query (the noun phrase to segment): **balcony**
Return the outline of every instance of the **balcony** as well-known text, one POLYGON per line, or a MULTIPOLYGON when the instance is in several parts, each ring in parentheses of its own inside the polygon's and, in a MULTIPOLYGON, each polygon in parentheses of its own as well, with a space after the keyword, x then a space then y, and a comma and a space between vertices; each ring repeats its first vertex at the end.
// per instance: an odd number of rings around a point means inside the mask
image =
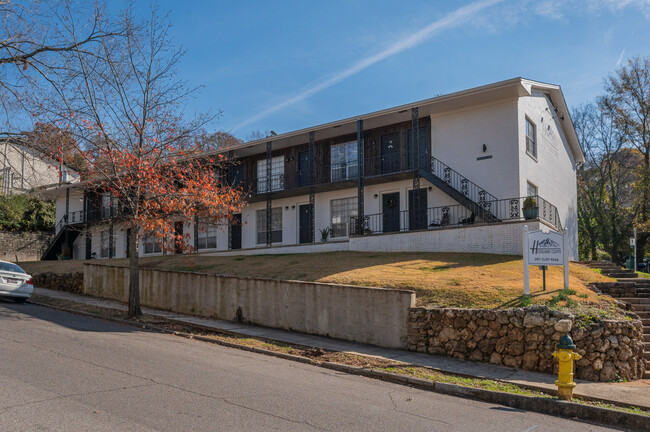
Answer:
POLYGON ((430 229, 438 229, 452 227, 460 227, 478 224, 500 223, 512 221, 533 220, 541 220, 557 230, 562 230, 560 218, 556 207, 541 197, 535 196, 537 207, 530 209, 524 209, 523 203, 529 197, 522 197, 481 202, 476 204, 476 208, 472 209, 460 204, 427 208, 420 211, 405 210, 365 215, 362 222, 358 217, 353 216, 350 221, 350 226, 356 235, 369 235, 430 229), (479 217, 479 213, 483 215, 483 218, 479 217))

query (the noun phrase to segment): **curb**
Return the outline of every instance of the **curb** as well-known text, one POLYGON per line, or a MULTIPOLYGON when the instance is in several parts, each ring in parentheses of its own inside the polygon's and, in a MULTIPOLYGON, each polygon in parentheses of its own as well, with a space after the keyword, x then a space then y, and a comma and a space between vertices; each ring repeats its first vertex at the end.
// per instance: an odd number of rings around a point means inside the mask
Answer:
MULTIPOLYGON (((101 319, 144 329, 201 341, 260 354, 267 355, 350 374, 363 376, 393 383, 410 386, 446 395, 502 405, 518 409, 565 418, 594 422, 603 425, 619 427, 642 431, 650 431, 650 417, 627 412, 563 401, 475 388, 452 384, 436 382, 408 376, 331 362, 318 362, 309 358, 218 340, 183 332, 169 330, 148 324, 138 324, 128 320, 111 317, 99 316, 87 312, 70 309, 29 300, 28 302, 40 306, 75 314, 101 319)), ((596 401, 603 401, 596 399, 590 399, 596 401)))

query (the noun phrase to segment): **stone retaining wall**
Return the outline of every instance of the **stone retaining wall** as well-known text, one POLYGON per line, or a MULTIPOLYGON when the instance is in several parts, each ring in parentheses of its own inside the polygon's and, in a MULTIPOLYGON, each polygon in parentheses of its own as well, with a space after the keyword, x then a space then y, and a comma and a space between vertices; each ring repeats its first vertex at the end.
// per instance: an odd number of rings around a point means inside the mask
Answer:
POLYGON ((553 374, 557 373, 557 362, 551 354, 562 335, 569 331, 583 359, 576 361, 576 378, 594 381, 612 381, 618 379, 640 379, 645 369, 643 334, 641 320, 607 321, 586 323, 579 321, 572 315, 551 310, 545 306, 532 306, 527 308, 502 310, 464 309, 442 308, 438 309, 412 308, 409 316, 408 333, 408 350, 443 355, 553 374))
POLYGON ((33 232, 24 232, 0 231, 0 260, 13 262, 30 261, 36 261, 41 259, 41 250, 48 239, 52 236, 52 232, 43 232, 39 231, 33 232))
POLYGON ((32 275, 34 281, 34 285, 38 287, 70 292, 75 293, 84 293, 84 276, 82 272, 67 273, 61 274, 47 272, 45 273, 40 273, 32 275))

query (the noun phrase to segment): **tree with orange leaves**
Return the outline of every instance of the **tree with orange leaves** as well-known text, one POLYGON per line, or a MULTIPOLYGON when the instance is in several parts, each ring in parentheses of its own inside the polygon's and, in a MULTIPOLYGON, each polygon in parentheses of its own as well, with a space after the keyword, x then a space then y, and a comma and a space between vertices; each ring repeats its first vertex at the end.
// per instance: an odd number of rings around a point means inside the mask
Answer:
POLYGON ((129 301, 128 316, 133 319, 141 315, 139 288, 139 241, 143 236, 154 237, 163 249, 192 252, 188 237, 175 234, 173 222, 201 219, 213 224, 223 223, 242 208, 244 195, 240 189, 231 187, 222 180, 221 173, 225 163, 224 156, 202 157, 205 148, 204 129, 217 115, 204 114, 188 119, 183 114, 184 103, 197 91, 179 77, 176 69, 185 52, 175 48, 168 34, 169 27, 168 16, 159 16, 153 8, 150 19, 143 23, 136 23, 129 9, 122 14, 122 27, 128 29, 121 38, 105 39, 94 51, 78 50, 69 56, 69 70, 56 85, 65 88, 63 104, 58 97, 43 101, 35 114, 40 121, 55 125, 71 136, 78 147, 75 152, 83 157, 85 164, 83 184, 87 190, 110 193, 118 210, 116 217, 131 233, 128 246, 130 265, 129 301))

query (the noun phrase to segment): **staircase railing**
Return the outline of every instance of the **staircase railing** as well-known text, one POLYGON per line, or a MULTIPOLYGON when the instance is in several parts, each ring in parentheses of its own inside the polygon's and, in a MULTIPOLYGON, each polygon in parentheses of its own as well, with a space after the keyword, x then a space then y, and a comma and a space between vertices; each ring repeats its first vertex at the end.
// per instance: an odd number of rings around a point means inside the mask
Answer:
POLYGON ((460 193, 475 203, 479 203, 493 201, 498 201, 497 197, 491 194, 484 189, 468 179, 436 158, 431 156, 430 163, 430 172, 434 175, 439 178, 460 193))

